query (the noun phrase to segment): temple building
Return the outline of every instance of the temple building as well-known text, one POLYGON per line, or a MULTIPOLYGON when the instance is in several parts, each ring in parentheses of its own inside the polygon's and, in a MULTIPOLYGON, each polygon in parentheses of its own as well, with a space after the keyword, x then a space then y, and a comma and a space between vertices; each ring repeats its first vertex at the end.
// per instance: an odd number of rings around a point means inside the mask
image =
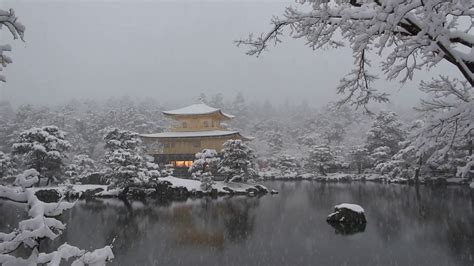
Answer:
POLYGON ((175 123, 169 132, 156 133, 152 134, 142 134, 140 135, 148 149, 148 153, 154 157, 156 162, 160 164, 172 164, 175 169, 175 172, 184 174, 194 161, 196 153, 206 149, 213 149, 220 153, 223 143, 230 139, 252 140, 252 138, 243 136, 237 131, 227 130, 224 126, 224 121, 234 118, 234 116, 223 112, 220 109, 211 107, 203 103, 200 103, 174 110, 161 112, 166 116, 175 120, 175 123))

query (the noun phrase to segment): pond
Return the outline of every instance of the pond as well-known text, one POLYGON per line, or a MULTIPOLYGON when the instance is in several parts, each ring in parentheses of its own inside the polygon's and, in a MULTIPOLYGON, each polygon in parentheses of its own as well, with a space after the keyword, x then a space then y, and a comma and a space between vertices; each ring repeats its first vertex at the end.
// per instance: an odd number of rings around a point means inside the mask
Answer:
MULTIPOLYGON (((199 199, 168 203, 144 202, 125 203, 115 199, 79 201, 73 209, 65 213, 61 218, 67 225, 67 230, 57 240, 43 243, 40 249, 49 251, 64 242, 86 249, 100 248, 114 240, 114 251, 116 258, 111 265, 474 265, 474 202, 469 189, 460 187, 433 188, 369 183, 327 184, 306 181, 296 182, 281 182, 275 181, 264 184, 280 191, 278 195, 267 195, 260 198, 238 197, 211 199, 199 199), (343 202, 358 203, 365 208, 368 223, 364 232, 347 235, 339 233, 325 221, 327 215, 332 212, 334 205, 343 202)), ((0 231, 5 231, 23 215, 24 205, 0 200, 0 231)))

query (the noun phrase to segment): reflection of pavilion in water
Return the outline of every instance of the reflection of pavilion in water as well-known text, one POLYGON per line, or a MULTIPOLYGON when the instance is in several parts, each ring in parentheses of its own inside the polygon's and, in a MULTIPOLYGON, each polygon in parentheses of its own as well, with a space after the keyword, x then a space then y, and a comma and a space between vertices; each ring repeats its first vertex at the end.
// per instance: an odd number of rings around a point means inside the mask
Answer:
POLYGON ((243 197, 241 198, 227 199, 215 201, 209 200, 200 201, 196 204, 179 204, 170 210, 170 222, 177 227, 176 233, 174 236, 174 244, 181 246, 205 246, 217 248, 223 248, 227 240, 234 242, 244 240, 253 232, 254 226, 255 214, 252 210, 258 205, 258 199, 243 197))
MULTIPOLYGON (((254 232, 255 210, 259 202, 258 198, 238 197, 231 198, 190 200, 183 202, 174 202, 166 206, 159 205, 155 202, 146 203, 140 202, 125 203, 115 199, 106 199, 77 204, 81 207, 74 209, 69 217, 69 223, 76 222, 76 232, 91 230, 82 228, 92 222, 95 226, 96 231, 101 232, 97 237, 101 238, 98 243, 110 244, 115 238, 114 251, 118 254, 124 254, 142 241, 155 241, 156 237, 167 238, 166 243, 173 245, 180 246, 223 249, 228 241, 235 242, 244 240, 254 232), (91 216, 96 220, 90 221, 91 216), (93 213, 84 214, 84 211, 93 213), (89 217, 87 221, 83 217, 89 217)), ((67 229, 60 237, 65 242, 71 236, 67 229)), ((90 238, 83 234, 75 235, 74 238, 90 238)), ((83 240, 88 244, 91 240, 83 240)))

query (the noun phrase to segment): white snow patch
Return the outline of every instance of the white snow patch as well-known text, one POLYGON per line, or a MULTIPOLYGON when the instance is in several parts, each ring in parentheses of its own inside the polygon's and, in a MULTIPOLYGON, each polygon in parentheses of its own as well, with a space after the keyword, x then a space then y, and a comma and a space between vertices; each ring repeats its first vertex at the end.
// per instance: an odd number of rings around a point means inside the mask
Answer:
MULTIPOLYGON (((175 188, 180 187, 185 187, 189 191, 203 191, 201 187, 201 182, 197 180, 179 178, 171 176, 159 178, 160 181, 167 181, 171 183, 171 187, 175 188)), ((217 189, 218 192, 225 193, 229 193, 229 191, 223 188, 228 188, 236 192, 245 192, 251 188, 255 188, 255 185, 244 183, 229 182, 219 181, 215 181, 215 185, 214 183, 211 187, 217 189)))
POLYGON ((358 213, 363 213, 365 212, 363 208, 359 205, 355 204, 343 203, 338 205, 337 206, 336 204, 335 209, 348 209, 358 213))

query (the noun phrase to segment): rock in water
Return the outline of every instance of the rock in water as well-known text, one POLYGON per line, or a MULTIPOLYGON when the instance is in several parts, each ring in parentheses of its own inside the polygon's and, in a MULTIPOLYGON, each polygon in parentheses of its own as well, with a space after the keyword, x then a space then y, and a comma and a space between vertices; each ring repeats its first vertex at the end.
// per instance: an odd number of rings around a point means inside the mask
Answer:
POLYGON ((367 223, 364 210, 361 206, 354 204, 350 204, 344 203, 335 206, 334 212, 327 216, 327 222, 333 226, 336 230, 336 233, 347 234, 352 234, 364 231, 366 223, 367 223))

